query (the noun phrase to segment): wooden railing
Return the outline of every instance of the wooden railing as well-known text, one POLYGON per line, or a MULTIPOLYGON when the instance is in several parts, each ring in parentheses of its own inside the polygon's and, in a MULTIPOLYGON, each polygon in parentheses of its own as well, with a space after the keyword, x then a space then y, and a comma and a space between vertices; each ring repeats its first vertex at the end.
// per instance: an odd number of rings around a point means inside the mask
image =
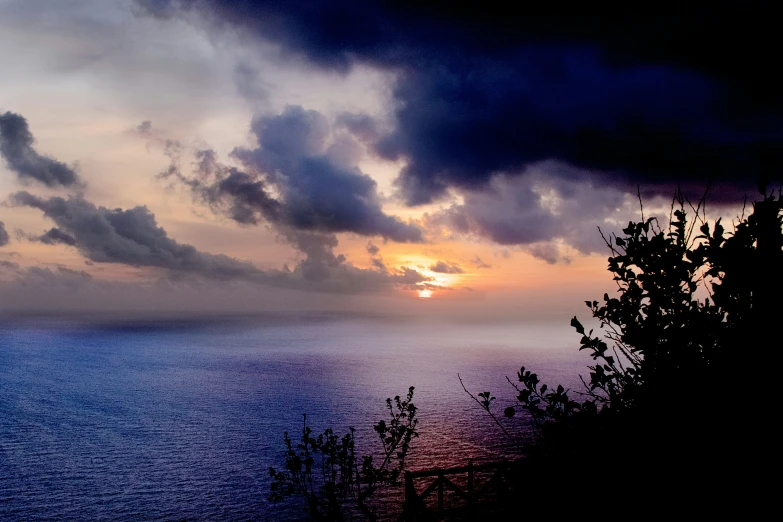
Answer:
POLYGON ((508 475, 510 464, 507 460, 502 462, 474 465, 470 463, 466 466, 460 467, 414 471, 405 471, 405 500, 403 513, 400 519, 409 522, 425 519, 429 520, 432 514, 423 500, 437 491, 437 518, 441 520, 445 512, 444 497, 446 490, 449 490, 466 503, 467 507, 466 515, 468 520, 473 520, 476 503, 489 493, 502 491, 508 475), (414 480, 429 477, 437 477, 422 492, 418 494, 414 480), (467 486, 463 489, 447 477, 467 474, 467 486), (481 486, 477 487, 476 474, 488 475, 489 477, 481 486))

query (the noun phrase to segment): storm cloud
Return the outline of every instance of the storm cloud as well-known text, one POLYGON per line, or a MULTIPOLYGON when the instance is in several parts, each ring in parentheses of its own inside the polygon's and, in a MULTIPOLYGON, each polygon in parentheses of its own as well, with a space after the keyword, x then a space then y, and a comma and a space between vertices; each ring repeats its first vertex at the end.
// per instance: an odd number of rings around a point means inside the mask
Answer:
MULTIPOLYGON (((170 168, 163 177, 174 176, 191 189, 196 197, 240 224, 257 224, 265 222, 279 228, 325 233, 347 232, 368 236, 378 236, 400 242, 423 242, 422 229, 383 212, 376 181, 355 166, 362 154, 361 145, 348 133, 340 133, 320 112, 289 105, 281 114, 261 117, 252 122, 252 130, 258 142, 258 148, 236 148, 231 155, 244 166, 242 170, 220 164, 212 150, 198 151, 196 171, 192 176, 184 175, 176 168, 170 168)), ((354 126, 356 132, 367 131, 360 120, 351 120, 342 124, 354 126)))
POLYGON ((82 185, 78 175, 72 168, 57 160, 40 154, 33 148, 35 140, 29 128, 27 120, 23 116, 10 112, 0 113, 0 153, 10 170, 17 174, 21 181, 36 181, 50 187, 77 187, 82 185))
POLYGON ((713 198, 731 198, 762 181, 779 178, 783 161, 783 79, 775 73, 777 23, 773 17, 561 17, 509 16, 500 3, 482 8, 450 6, 448 11, 427 3, 374 3, 352 0, 324 3, 288 3, 241 0, 137 0, 149 11, 164 17, 199 11, 214 27, 234 29, 280 45, 282 52, 305 58, 315 67, 347 73, 356 63, 395 73, 393 130, 377 138, 374 149, 382 157, 406 162, 396 184, 409 205, 435 201, 453 188, 467 191, 485 189, 496 175, 516 175, 529 165, 546 160, 558 160, 593 172, 595 182, 633 192, 640 183, 657 193, 670 193, 672 183, 712 184, 713 198))

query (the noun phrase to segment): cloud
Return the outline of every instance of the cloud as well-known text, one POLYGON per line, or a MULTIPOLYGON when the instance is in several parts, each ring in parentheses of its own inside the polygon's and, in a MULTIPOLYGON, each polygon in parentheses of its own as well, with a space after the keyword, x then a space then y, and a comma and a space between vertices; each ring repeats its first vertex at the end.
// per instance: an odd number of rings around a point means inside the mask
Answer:
POLYGON ((384 273, 388 272, 388 268, 380 255, 380 248, 371 241, 369 241, 366 246, 366 250, 370 256, 371 264, 373 268, 379 271, 384 273))
MULTIPOLYGON (((605 246, 596 227, 613 229, 639 217, 638 199, 618 189, 604 187, 593 183, 588 174, 557 163, 547 162, 532 167, 519 176, 495 176, 486 190, 466 193, 462 202, 425 215, 424 222, 432 230, 470 238, 485 239, 501 245, 519 245, 533 255, 550 263, 567 260, 560 247, 568 247, 585 254, 603 251, 605 246)), ((508 251, 504 250, 503 257, 508 257, 508 251)))
POLYGON ((257 176, 219 163, 215 152, 208 149, 196 151, 196 167, 194 176, 190 177, 183 174, 180 169, 178 156, 160 176, 164 179, 174 179, 190 189, 195 200, 208 206, 215 212, 226 216, 242 225, 255 225, 266 222, 279 223, 283 221, 281 217, 281 203, 270 194, 270 185, 257 176))
POLYGON ((257 67, 246 62, 239 62, 234 69, 234 81, 240 94, 247 99, 254 100, 266 100, 269 96, 270 85, 266 84, 259 79, 260 71, 257 67))
POLYGON ((73 245, 90 261, 106 263, 119 263, 135 266, 164 268, 176 272, 193 273, 211 279, 230 279, 235 278, 260 279, 264 274, 248 262, 243 262, 227 256, 203 253, 190 245, 179 243, 168 236, 165 230, 158 225, 153 214, 143 205, 127 210, 98 207, 80 196, 43 198, 22 191, 11 195, 11 203, 36 208, 44 212, 45 216, 55 222, 58 227, 41 236, 51 242, 63 242, 73 245))
POLYGON ((528 245, 527 250, 533 257, 540 259, 550 264, 554 264, 560 261, 566 264, 570 262, 570 258, 561 255, 560 251, 554 242, 542 242, 528 245))
MULTIPOLYGON (((733 129, 720 120, 721 88, 691 72, 641 65, 615 69, 607 67, 596 50, 522 49, 506 60, 479 60, 465 70, 460 66, 411 71, 395 87, 397 128, 380 140, 377 150, 384 158, 407 161, 396 183, 409 205, 422 204, 442 197, 450 187, 465 190, 484 189, 499 172, 513 175, 534 163, 554 159, 592 171, 596 182, 634 192, 637 183, 669 189, 679 181, 692 181, 703 185, 708 180, 731 187, 762 168, 760 156, 753 158, 743 129, 733 129)), ((776 130, 767 129, 758 132, 773 140, 776 130)))
POLYGON ((328 310, 339 312, 354 311, 361 314, 376 313, 384 317, 396 311, 409 312, 410 301, 390 293, 383 295, 362 293, 342 294, 338 300, 332 294, 317 292, 303 292, 298 289, 268 286, 260 287, 241 280, 229 281, 182 279, 166 279, 127 282, 107 280, 96 274, 92 277, 81 271, 58 266, 41 266, 25 267, 0 259, 0 314, 32 314, 39 318, 41 313, 53 313, 59 318, 71 315, 78 320, 91 321, 103 317, 129 319, 138 315, 151 319, 157 324, 171 318, 216 316, 224 318, 229 314, 232 321, 261 312, 270 312, 279 318, 285 320, 280 313, 293 312, 291 318, 301 318, 301 313, 311 311, 322 312, 328 310))
POLYGON ((686 20, 680 17, 581 18, 577 17, 509 17, 503 9, 450 8, 447 12, 426 3, 375 3, 352 0, 324 3, 237 2, 226 0, 142 0, 148 11, 164 16, 200 13, 218 29, 229 27, 279 45, 283 53, 304 58, 315 67, 345 73, 358 64, 393 72, 394 129, 378 138, 376 152, 383 157, 407 163, 396 184, 411 206, 439 199, 452 188, 468 191, 486 188, 497 174, 515 175, 534 163, 553 159, 592 171, 594 182, 635 193, 637 183, 647 185, 655 194, 668 193, 677 181, 702 186, 710 180, 714 199, 729 198, 755 186, 758 176, 779 178, 783 161, 783 80, 768 73, 776 59, 775 20, 761 17, 686 20), (726 34, 747 34, 747 39, 726 38, 726 34))
POLYGON ((283 230, 285 237, 303 256, 292 269, 262 271, 251 263, 223 255, 201 252, 191 245, 180 243, 169 237, 165 230, 157 224, 155 217, 144 205, 125 210, 97 206, 80 196, 42 198, 24 191, 10 195, 11 204, 39 209, 58 226, 39 236, 32 236, 33 240, 51 244, 59 243, 75 247, 87 260, 97 263, 118 263, 138 267, 153 267, 167 269, 170 278, 181 279, 194 276, 209 280, 222 281, 238 280, 279 287, 328 292, 356 293, 381 291, 397 287, 408 287, 429 279, 416 271, 406 268, 391 271, 366 270, 355 267, 343 255, 333 252, 338 244, 336 236, 290 229, 283 230))
POLYGON ((363 143, 373 145, 378 141, 380 134, 376 120, 368 114, 360 113, 346 112, 339 113, 335 122, 337 126, 343 127, 363 143))
POLYGON ((449 264, 443 261, 439 261, 429 267, 430 271, 438 273, 453 274, 460 274, 464 273, 463 269, 457 264, 449 264))
POLYGON ((268 223, 276 227, 324 233, 348 232, 368 236, 378 236, 400 242, 423 242, 422 229, 383 212, 375 181, 355 166, 362 154, 362 147, 351 135, 339 132, 321 113, 289 105, 280 115, 260 117, 253 122, 252 129, 258 143, 258 148, 236 148, 231 155, 244 166, 243 170, 218 163, 215 153, 210 150, 197 151, 196 172, 191 176, 183 175, 174 163, 163 177, 174 177, 191 189, 196 199, 208 204, 211 208, 242 224, 268 223))
POLYGON ((391 286, 408 289, 416 288, 417 284, 432 280, 415 270, 407 267, 396 269, 388 269, 378 257, 373 270, 360 269, 347 262, 345 256, 333 252, 338 243, 336 236, 296 230, 287 230, 286 240, 305 255, 289 273, 296 280, 302 280, 321 290, 339 292, 378 291, 391 286))
POLYGON ((478 256, 474 257, 470 261, 476 268, 477 269, 485 269, 492 268, 492 266, 486 263, 478 256))
POLYGON ((42 235, 29 237, 30 240, 50 245, 57 244, 62 244, 70 246, 77 246, 77 240, 73 237, 57 228, 53 227, 42 235))
POLYGON ((4 222, 0 221, 0 247, 3 246, 7 245, 10 241, 9 235, 5 228, 4 222))
POLYGON ((33 147, 35 140, 29 129, 27 121, 23 116, 10 112, 0 114, 0 155, 4 158, 9 169, 17 174, 21 181, 36 181, 50 187, 78 187, 83 185, 76 172, 65 164, 52 158, 39 154, 33 147))
POLYGON ((386 265, 381 257, 372 257, 371 260, 372 265, 374 268, 383 272, 386 272, 388 269, 386 265))
POLYGON ((23 267, 16 263, 4 261, 0 260, 0 284, 7 283, 10 275, 10 280, 24 287, 36 286, 50 289, 53 287, 67 287, 73 289, 80 287, 87 283, 92 282, 92 276, 86 272, 73 270, 60 266, 50 267, 33 266, 23 267))
POLYGON ((134 130, 143 136, 152 136, 152 122, 149 120, 145 120, 138 125, 134 130))

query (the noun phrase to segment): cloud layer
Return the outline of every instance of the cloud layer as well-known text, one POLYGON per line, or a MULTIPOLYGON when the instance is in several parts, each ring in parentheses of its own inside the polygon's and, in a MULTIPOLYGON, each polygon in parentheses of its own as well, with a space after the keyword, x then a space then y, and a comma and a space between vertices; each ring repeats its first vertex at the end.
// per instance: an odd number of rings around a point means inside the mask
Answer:
POLYGON ((447 12, 427 3, 372 3, 349 0, 319 4, 212 0, 139 0, 140 5, 161 16, 177 16, 184 12, 198 12, 217 28, 230 27, 280 45, 282 52, 303 57, 316 67, 343 72, 358 63, 395 73, 393 131, 378 138, 375 152, 388 159, 403 159, 407 164, 397 183, 408 203, 414 205, 440 198, 452 187, 468 190, 486 187, 497 173, 513 175, 533 163, 553 159, 602 173, 593 180, 632 191, 640 183, 669 193, 672 182, 713 183, 713 198, 731 197, 765 179, 779 178, 783 162, 783 81, 771 72, 776 49, 774 20, 755 17, 748 21, 718 18, 654 17, 625 18, 509 17, 500 6, 487 5, 481 10, 451 6, 447 12), (746 34, 746 38, 726 38, 726 34, 746 34))
POLYGON ((240 280, 278 287, 329 292, 357 293, 382 291, 395 287, 409 287, 429 279, 416 271, 406 268, 396 270, 378 269, 370 270, 354 267, 343 255, 333 253, 338 241, 334 236, 308 232, 288 230, 287 240, 303 254, 294 267, 281 270, 261 270, 251 263, 222 255, 202 252, 191 245, 180 243, 169 237, 165 230, 158 225, 154 215, 144 205, 126 210, 97 206, 80 196, 42 198, 21 190, 10 197, 11 204, 36 208, 56 224, 55 228, 31 239, 48 244, 63 244, 74 247, 89 261, 97 263, 118 263, 138 267, 153 267, 167 270, 171 278, 177 279, 193 276, 209 280, 224 281, 240 280))
POLYGON ((23 116, 10 112, 0 113, 0 153, 10 170, 16 173, 21 181, 36 181, 50 187, 78 187, 82 184, 76 172, 65 164, 52 158, 39 154, 33 147, 35 140, 29 128, 27 121, 23 116))

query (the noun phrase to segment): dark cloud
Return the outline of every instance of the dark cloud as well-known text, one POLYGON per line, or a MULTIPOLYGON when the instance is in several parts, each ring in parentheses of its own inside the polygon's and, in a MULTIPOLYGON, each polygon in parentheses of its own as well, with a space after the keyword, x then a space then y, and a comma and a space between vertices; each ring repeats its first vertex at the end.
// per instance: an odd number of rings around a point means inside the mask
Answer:
POLYGON ((205 253, 188 244, 182 244, 169 237, 165 230, 157 224, 155 217, 145 206, 139 206, 128 210, 107 208, 94 205, 80 196, 42 198, 23 191, 11 195, 11 204, 38 208, 58 226, 39 236, 33 236, 34 240, 51 244, 62 243, 74 246, 89 262, 118 263, 140 267, 156 267, 168 270, 171 278, 181 279, 193 276, 220 281, 241 280, 279 287, 330 292, 358 293, 379 291, 395 287, 408 287, 429 279, 416 271, 405 268, 393 271, 364 270, 353 266, 343 255, 333 252, 338 244, 336 236, 290 229, 280 230, 284 237, 303 255, 292 269, 262 271, 252 264, 223 255, 205 253))
POLYGON ((369 241, 366 246, 366 250, 370 256, 372 267, 382 272, 388 272, 388 269, 380 255, 380 248, 371 241, 369 241))
POLYGON ((118 263, 136 266, 165 268, 172 271, 194 273, 210 279, 260 278, 263 274, 251 264, 222 255, 207 254, 199 251, 193 246, 179 243, 169 237, 164 229, 158 226, 154 216, 144 205, 127 210, 99 207, 79 196, 66 199, 58 197, 41 198, 26 192, 17 192, 10 197, 13 204, 37 208, 56 224, 57 228, 51 230, 42 236, 52 242, 65 242, 73 245, 88 259, 95 262, 118 263))
POLYGON ((36 181, 51 187, 77 187, 82 185, 77 173, 65 164, 52 158, 39 154, 33 147, 35 140, 29 129, 27 121, 23 116, 10 112, 0 114, 0 155, 4 158, 9 169, 16 173, 21 181, 36 181))
POLYGON ((464 273, 463 269, 456 263, 452 264, 447 263, 443 261, 439 261, 429 267, 430 271, 438 273, 453 274, 460 274, 464 273))
POLYGON ((232 157, 245 165, 242 170, 220 164, 212 150, 198 151, 195 173, 191 176, 183 175, 174 163, 163 177, 175 177, 190 188, 196 197, 237 222, 244 224, 269 223, 276 227, 324 233, 348 232, 369 236, 378 236, 400 242, 423 242, 422 229, 383 212, 375 181, 355 166, 361 155, 361 147, 350 135, 337 133, 321 113, 290 105, 279 115, 261 117, 253 122, 252 129, 258 141, 258 147, 253 149, 238 148, 233 151, 232 157))
POLYGON ((10 240, 9 235, 6 229, 4 224, 1 220, 0 223, 0 246, 4 246, 8 244, 10 240))
MULTIPOLYGON (((748 138, 721 120, 721 88, 690 72, 642 66, 619 69, 606 68, 597 52, 583 50, 537 49, 516 52, 511 62, 480 60, 458 75, 448 68, 411 72, 397 85, 397 128, 379 142, 378 151, 387 159, 408 161, 396 183, 409 204, 426 203, 443 195, 449 186, 468 190, 482 188, 498 173, 515 173, 536 162, 555 159, 602 173, 594 178, 605 184, 633 189, 637 183, 668 187, 680 180, 709 180, 726 183, 754 175, 762 165, 751 159, 748 138)), ((772 128, 763 130, 766 139, 779 139, 783 134, 772 128)))
POLYGON ((144 0, 148 11, 169 16, 197 9, 219 27, 229 26, 279 44, 283 51, 303 57, 319 68, 345 72, 358 63, 394 72, 395 130, 379 138, 376 151, 383 157, 407 161, 397 185, 410 205, 438 199, 452 186, 465 190, 484 188, 497 173, 513 174, 532 163, 552 159, 603 173, 595 181, 633 191, 639 182, 665 194, 674 182, 713 183, 713 198, 727 197, 755 186, 757 178, 779 177, 783 163, 783 76, 776 74, 778 24, 774 16, 719 16, 561 17, 509 16, 505 4, 441 8, 426 2, 362 2, 351 0, 323 3, 299 3, 241 0, 144 0))
POLYGON ((54 227, 50 229, 50 230, 43 234, 34 238, 34 240, 45 244, 62 244, 70 246, 76 246, 77 242, 75 238, 70 235, 63 232, 59 229, 54 227))

